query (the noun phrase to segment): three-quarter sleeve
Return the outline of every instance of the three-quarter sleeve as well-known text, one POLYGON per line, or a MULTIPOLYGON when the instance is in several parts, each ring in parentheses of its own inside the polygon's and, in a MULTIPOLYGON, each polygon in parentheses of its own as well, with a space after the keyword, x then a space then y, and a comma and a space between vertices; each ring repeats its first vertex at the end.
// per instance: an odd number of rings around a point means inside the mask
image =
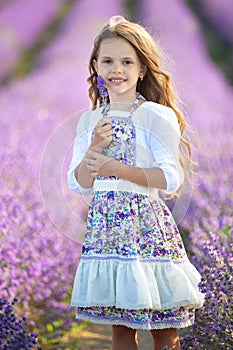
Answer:
POLYGON ((90 188, 83 188, 78 182, 75 176, 75 171, 76 167, 80 164, 88 148, 88 133, 89 133, 87 120, 88 118, 88 113, 90 112, 86 112, 80 117, 76 130, 76 135, 73 147, 73 154, 72 158, 67 174, 67 179, 69 188, 73 191, 77 193, 85 195, 89 195, 92 191, 92 187, 90 188))
POLYGON ((170 194, 178 190, 178 189, 184 180, 184 176, 183 169, 180 163, 179 151, 180 139, 180 130, 177 118, 175 112, 171 108, 163 106, 157 107, 156 105, 156 111, 151 110, 152 115, 152 121, 150 131, 150 146, 152 154, 154 159, 153 163, 153 167, 158 167, 163 171, 167 184, 166 192, 170 194))

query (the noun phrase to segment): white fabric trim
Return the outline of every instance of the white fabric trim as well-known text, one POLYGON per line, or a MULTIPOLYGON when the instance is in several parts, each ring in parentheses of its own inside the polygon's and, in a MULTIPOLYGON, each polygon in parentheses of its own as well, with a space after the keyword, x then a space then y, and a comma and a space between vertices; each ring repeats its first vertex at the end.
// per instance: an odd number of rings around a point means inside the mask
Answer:
POLYGON ((109 306, 114 305, 118 308, 127 309, 133 309, 150 308, 160 310, 164 310, 181 306, 187 306, 195 308, 199 308, 203 305, 204 295, 199 291, 198 287, 201 277, 196 268, 192 265, 188 259, 176 265, 172 260, 168 262, 141 262, 136 259, 127 263, 121 261, 109 260, 96 260, 95 258, 85 259, 81 258, 77 271, 72 292, 71 305, 84 307, 93 306, 109 306))
POLYGON ((158 190, 155 188, 151 188, 143 186, 133 183, 132 182, 120 179, 121 180, 95 180, 93 187, 94 192, 95 191, 119 191, 130 192, 147 195, 151 197, 158 197, 158 190))

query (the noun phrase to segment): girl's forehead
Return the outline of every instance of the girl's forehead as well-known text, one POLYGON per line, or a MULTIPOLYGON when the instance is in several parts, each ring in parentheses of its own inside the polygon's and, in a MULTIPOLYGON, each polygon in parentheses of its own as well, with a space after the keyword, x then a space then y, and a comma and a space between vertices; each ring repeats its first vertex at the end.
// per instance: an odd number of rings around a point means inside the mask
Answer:
POLYGON ((137 56, 137 54, 134 48, 126 39, 119 37, 115 37, 111 38, 104 38, 100 44, 99 51, 99 56, 116 56, 123 55, 124 57, 133 56, 133 57, 137 56))

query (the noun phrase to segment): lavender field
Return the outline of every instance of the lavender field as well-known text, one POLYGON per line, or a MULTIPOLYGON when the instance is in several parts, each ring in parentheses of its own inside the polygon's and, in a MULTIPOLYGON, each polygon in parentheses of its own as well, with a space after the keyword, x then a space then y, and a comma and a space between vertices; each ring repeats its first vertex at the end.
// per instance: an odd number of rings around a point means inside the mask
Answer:
MULTIPOLYGON (((110 16, 120 14, 133 16, 151 31, 169 57, 167 64, 169 69, 173 73, 179 94, 184 103, 182 107, 193 130, 189 139, 195 141, 193 157, 199 163, 192 178, 194 185, 185 190, 184 207, 179 199, 174 210, 190 258, 203 276, 201 287, 206 293, 205 307, 198 311, 195 325, 187 329, 187 334, 181 337, 182 349, 233 349, 233 303, 232 299, 233 281, 233 127, 233 97, 231 83, 217 65, 210 58, 200 21, 185 0, 137 1, 110 0, 106 2, 94 0, 41 0, 36 2, 28 0, 1 0, 0 5, 0 114, 1 166, 0 189, 0 210, 1 216, 0 229, 0 349, 80 349, 78 338, 85 326, 76 323, 74 311, 69 305, 72 285, 78 263, 87 207, 87 199, 69 192, 66 182, 66 171, 70 159, 76 124, 80 115, 89 105, 86 80, 88 75, 87 64, 93 40, 97 32, 110 16), (68 338, 71 332, 77 335, 76 340, 68 338), (27 329, 27 336, 23 332, 24 324, 27 329)), ((233 6, 230 0, 217 1, 203 0, 198 2, 200 12, 211 27, 230 49, 232 63, 233 41, 233 6)))

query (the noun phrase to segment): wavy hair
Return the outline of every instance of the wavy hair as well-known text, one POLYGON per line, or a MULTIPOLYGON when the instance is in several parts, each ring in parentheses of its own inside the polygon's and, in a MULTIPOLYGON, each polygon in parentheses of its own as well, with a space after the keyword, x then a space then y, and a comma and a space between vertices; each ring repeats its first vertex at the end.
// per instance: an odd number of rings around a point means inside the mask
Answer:
POLYGON ((187 122, 175 102, 175 89, 172 83, 170 73, 163 71, 161 67, 163 58, 163 56, 159 48, 150 34, 144 27, 138 24, 127 20, 121 16, 112 16, 109 21, 102 29, 99 34, 95 39, 93 48, 89 62, 89 71, 90 75, 87 80, 89 86, 89 96, 93 109, 101 105, 101 98, 97 86, 97 73, 94 65, 94 61, 97 61, 99 49, 102 41, 107 38, 112 38, 119 37, 128 41, 134 48, 142 65, 146 66, 147 70, 142 81, 138 78, 137 86, 137 90, 144 96, 146 100, 155 102, 172 108, 176 115, 179 125, 181 134, 180 151, 180 162, 185 172, 191 169, 191 165, 197 164, 191 160, 191 148, 190 143, 182 136, 187 125, 187 122))

